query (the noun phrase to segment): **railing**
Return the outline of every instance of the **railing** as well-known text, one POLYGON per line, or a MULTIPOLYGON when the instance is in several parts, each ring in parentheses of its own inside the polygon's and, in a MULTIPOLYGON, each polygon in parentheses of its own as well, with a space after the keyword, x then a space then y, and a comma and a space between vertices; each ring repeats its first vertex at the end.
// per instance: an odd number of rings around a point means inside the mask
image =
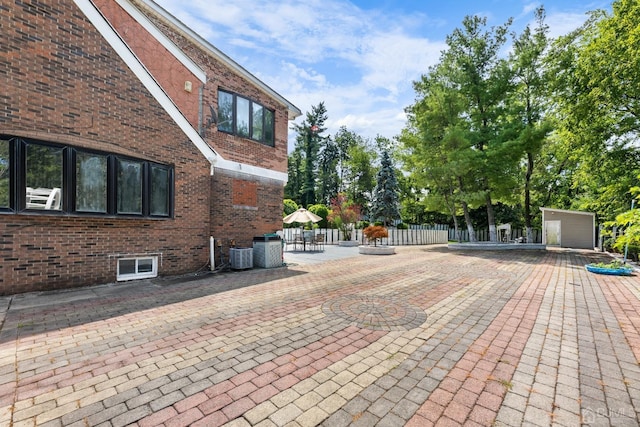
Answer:
MULTIPOLYGON (((489 229, 476 229, 475 232, 477 241, 481 242, 490 241, 489 229)), ((526 230, 522 229, 512 229, 511 236, 511 240, 515 240, 519 238, 523 238, 526 237, 526 230)), ((538 229, 533 229, 533 241, 528 243, 542 243, 542 231, 538 229)), ((458 230, 461 235, 460 240, 463 242, 469 242, 469 234, 467 228, 458 230)), ((455 229, 451 228, 448 231, 448 239, 452 241, 458 241, 458 236, 456 236, 455 229)))
MULTIPOLYGON (((381 239, 380 244, 400 246, 403 245, 416 245, 447 244, 448 234, 446 230, 406 229, 400 229, 388 228, 389 237, 381 239)), ((342 233, 336 229, 315 229, 313 234, 325 234, 325 244, 335 244, 344 239, 342 233)), ((287 228, 283 230, 285 241, 292 241, 295 234, 300 234, 300 228, 287 228)), ((363 243, 366 239, 362 234, 362 229, 357 229, 352 231, 352 240, 363 243)))

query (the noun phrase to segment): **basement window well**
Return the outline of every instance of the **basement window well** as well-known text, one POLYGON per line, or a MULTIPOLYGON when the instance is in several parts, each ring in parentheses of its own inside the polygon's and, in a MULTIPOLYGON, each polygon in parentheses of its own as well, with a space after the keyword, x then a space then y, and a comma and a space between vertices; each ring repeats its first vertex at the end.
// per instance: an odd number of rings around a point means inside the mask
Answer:
POLYGON ((122 258, 117 260, 117 281, 122 281, 140 279, 157 277, 158 271, 158 260, 156 256, 151 257, 122 258))

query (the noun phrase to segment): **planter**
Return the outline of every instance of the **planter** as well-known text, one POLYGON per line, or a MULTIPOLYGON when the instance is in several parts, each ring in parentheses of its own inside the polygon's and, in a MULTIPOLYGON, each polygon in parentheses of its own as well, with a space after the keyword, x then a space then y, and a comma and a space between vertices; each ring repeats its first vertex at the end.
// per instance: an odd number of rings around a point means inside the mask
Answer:
POLYGON ((359 245, 359 242, 354 240, 342 240, 338 241, 338 246, 347 247, 354 247, 359 245))
POLYGON ((627 267, 611 268, 603 267, 599 267, 592 264, 588 264, 584 266, 587 270, 587 271, 599 274, 612 275, 631 275, 633 271, 633 268, 627 267))
POLYGON ((395 254, 395 246, 379 246, 359 245, 359 253, 366 255, 388 255, 395 254))

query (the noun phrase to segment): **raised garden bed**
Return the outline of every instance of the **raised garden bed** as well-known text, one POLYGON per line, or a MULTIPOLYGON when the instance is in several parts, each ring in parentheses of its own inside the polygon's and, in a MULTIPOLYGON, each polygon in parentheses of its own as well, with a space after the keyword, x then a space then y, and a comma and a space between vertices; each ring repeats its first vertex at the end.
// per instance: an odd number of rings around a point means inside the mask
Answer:
POLYGON ((395 254, 395 247, 393 246, 379 245, 381 246, 363 245, 359 245, 359 253, 366 255, 390 255, 395 254))
POLYGON ((590 264, 584 265, 587 271, 599 274, 612 275, 631 275, 633 271, 632 267, 623 264, 619 263, 603 264, 590 264))

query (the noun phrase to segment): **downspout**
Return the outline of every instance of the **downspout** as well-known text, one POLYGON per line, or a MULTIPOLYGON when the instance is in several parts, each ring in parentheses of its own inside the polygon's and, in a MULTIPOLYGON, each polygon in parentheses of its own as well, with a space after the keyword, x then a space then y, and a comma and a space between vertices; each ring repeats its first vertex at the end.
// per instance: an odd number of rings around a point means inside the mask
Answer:
POLYGON ((209 242, 210 256, 210 271, 214 271, 215 269, 215 252, 214 239, 211 235, 209 242))

